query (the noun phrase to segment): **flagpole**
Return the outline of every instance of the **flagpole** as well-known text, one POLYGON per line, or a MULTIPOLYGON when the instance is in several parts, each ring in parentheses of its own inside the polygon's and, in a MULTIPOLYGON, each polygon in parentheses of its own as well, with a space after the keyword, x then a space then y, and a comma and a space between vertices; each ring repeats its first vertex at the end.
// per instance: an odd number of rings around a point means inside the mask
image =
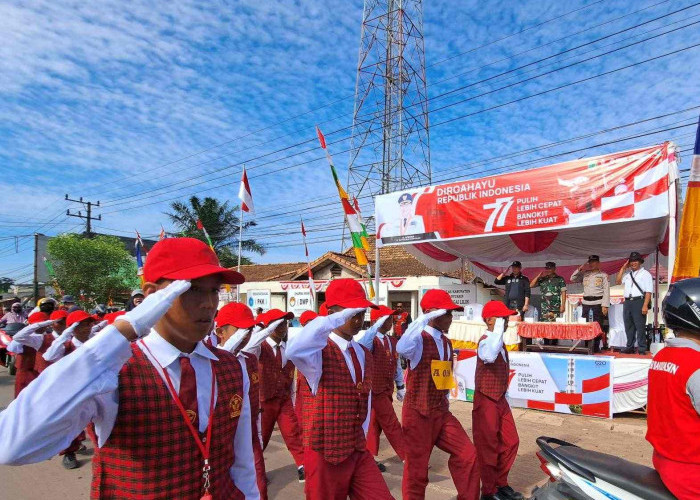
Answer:
POLYGON ((240 207, 239 230, 239 234, 238 257, 238 261, 237 270, 240 274, 241 266, 242 243, 243 220, 243 205, 241 202, 240 207))
MULTIPOLYGON (((375 237, 375 285, 376 291, 375 300, 375 304, 379 306, 380 284, 380 252, 377 242, 378 241, 375 235, 375 237)), ((388 296, 387 299, 388 302, 388 296)))

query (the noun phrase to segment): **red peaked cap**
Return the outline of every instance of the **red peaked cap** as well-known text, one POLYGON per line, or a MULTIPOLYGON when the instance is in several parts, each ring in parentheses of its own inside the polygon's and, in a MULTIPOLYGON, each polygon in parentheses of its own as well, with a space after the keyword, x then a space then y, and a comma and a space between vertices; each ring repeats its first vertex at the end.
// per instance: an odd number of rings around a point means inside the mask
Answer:
POLYGON ((215 253, 202 241, 192 238, 167 238, 155 244, 147 256, 144 268, 144 279, 148 282, 156 282, 161 279, 184 280, 190 280, 213 275, 221 275, 224 284, 240 284, 245 281, 244 277, 239 273, 221 266, 215 253))
POLYGON ((238 328, 252 328, 257 322, 251 309, 245 304, 237 302, 233 302, 228 304, 227 304, 220 309, 216 317, 216 323, 217 327, 222 327, 228 325, 234 326, 238 328))
POLYGON ((309 310, 303 312, 300 316, 299 320, 302 327, 306 325, 320 315, 318 315, 318 314, 313 311, 309 310))
POLYGON ((324 302, 319 306, 319 310, 318 315, 321 316, 328 316, 328 307, 326 303, 324 302))
POLYGON ((373 323, 382 317, 386 316, 390 316, 395 315, 396 311, 384 305, 380 305, 378 309, 372 309, 370 312, 370 318, 373 323))
POLYGON ((126 314, 126 311, 122 310, 111 313, 106 314, 103 319, 108 321, 108 324, 113 324, 118 317, 123 315, 126 314))
POLYGON ((273 322, 280 319, 290 320, 294 318, 294 314, 291 312, 285 312, 278 309, 272 309, 258 316, 256 320, 258 323, 262 323, 264 326, 268 326, 273 322))
POLYGON ((66 321, 66 325, 69 327, 76 323, 78 323, 86 320, 90 320, 95 321, 94 317, 82 310, 76 310, 68 315, 66 321))
POLYGON ((454 303, 450 295, 446 291, 439 289, 431 289, 426 292, 420 302, 421 309, 425 311, 433 309, 444 309, 448 311, 463 311, 464 308, 454 303))
POLYGON ((28 317, 28 322, 29 324, 33 324, 48 320, 50 319, 49 315, 43 312, 35 312, 28 317))
POLYGON ((378 309, 378 306, 367 300, 365 291, 361 284, 353 279, 345 278, 343 279, 335 279, 328 285, 325 296, 326 300, 325 305, 329 308, 335 306, 339 306, 345 308, 369 308, 378 309))
POLYGON ((52 312, 49 318, 49 319, 53 320, 57 320, 66 319, 68 315, 68 312, 64 310, 57 310, 52 312))
POLYGON ((482 318, 485 319, 491 317, 507 317, 518 314, 518 312, 510 309, 502 302, 494 300, 492 300, 485 305, 482 310, 482 318))

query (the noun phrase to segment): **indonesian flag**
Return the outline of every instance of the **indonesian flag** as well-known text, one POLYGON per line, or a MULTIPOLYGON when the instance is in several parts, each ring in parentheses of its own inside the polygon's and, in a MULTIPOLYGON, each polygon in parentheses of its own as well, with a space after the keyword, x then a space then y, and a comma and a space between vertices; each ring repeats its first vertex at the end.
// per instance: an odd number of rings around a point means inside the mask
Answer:
POLYGON ((248 213, 254 212, 254 208, 252 195, 244 164, 241 182, 238 197, 241 202, 241 206, 242 210, 248 213))
POLYGON ((304 224, 302 218, 301 223, 301 229, 302 237, 304 245, 307 262, 307 268, 308 278, 310 289, 310 294, 313 307, 315 288, 312 270, 310 265, 310 261, 308 247, 306 241, 306 232, 304 224))
POLYGON ((677 257, 675 263, 675 267, 672 278, 672 282, 688 278, 700 276, 700 245, 696 244, 700 237, 700 122, 699 120, 691 167, 686 192, 686 196, 681 220, 678 243, 677 257))

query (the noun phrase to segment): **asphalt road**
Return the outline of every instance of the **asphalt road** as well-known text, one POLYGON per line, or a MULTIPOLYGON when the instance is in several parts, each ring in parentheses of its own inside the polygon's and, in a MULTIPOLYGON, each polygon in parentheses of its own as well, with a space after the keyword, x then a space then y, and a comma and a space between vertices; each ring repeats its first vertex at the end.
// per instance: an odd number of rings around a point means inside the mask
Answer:
MULTIPOLYGON (((643 416, 628 415, 611 420, 597 419, 586 417, 554 414, 530 410, 513 409, 513 411, 521 442, 517 460, 511 473, 510 482, 515 489, 528 493, 537 485, 547 481, 535 455, 537 448, 534 440, 541 435, 555 436, 587 448, 618 455, 629 460, 651 466, 652 447, 643 439, 647 424, 643 416)), ((88 499, 91 474, 90 456, 93 448, 88 440, 88 454, 79 456, 82 466, 78 469, 70 471, 63 469, 59 456, 39 464, 18 467, 0 466, 0 497, 19 500, 72 499, 88 499)), ((279 434, 276 430, 265 455, 269 481, 269 498, 290 500, 303 498, 303 487, 296 479, 296 468, 279 434)), ((447 466, 447 455, 436 448, 431 457, 430 483, 425 497, 431 500, 453 499, 456 494, 447 466)), ((395 498, 401 498, 401 481, 403 466, 383 438, 379 459, 388 467, 384 476, 395 498)), ((4 409, 12 400, 14 379, 0 366, 0 408, 4 409)), ((463 423, 471 436, 471 403, 453 402, 452 411, 463 423)), ((401 403, 395 403, 396 409, 400 412, 401 403)))

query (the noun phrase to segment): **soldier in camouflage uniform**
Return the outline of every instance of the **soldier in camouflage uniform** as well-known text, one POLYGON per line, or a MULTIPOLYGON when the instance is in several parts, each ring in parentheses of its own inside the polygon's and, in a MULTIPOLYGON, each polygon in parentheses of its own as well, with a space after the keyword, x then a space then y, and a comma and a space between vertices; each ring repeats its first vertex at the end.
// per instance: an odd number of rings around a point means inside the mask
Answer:
MULTIPOLYGON (((556 264, 548 261, 545 265, 545 271, 539 274, 531 283, 531 288, 540 287, 541 294, 540 321, 547 322, 553 322, 565 311, 566 291, 566 282, 562 277, 556 274, 556 264)), ((547 341, 545 338, 545 345, 556 345, 556 340, 547 341)))

